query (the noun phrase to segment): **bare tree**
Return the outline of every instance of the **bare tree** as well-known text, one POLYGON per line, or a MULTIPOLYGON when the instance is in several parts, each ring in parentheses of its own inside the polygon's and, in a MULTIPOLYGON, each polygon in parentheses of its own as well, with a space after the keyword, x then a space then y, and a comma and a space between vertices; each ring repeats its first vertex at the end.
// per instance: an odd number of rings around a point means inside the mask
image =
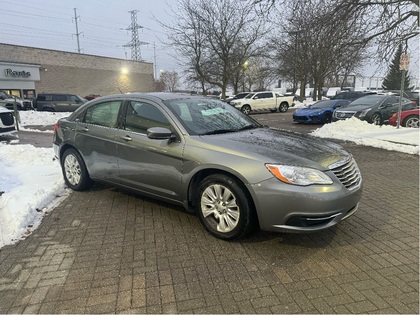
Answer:
POLYGON ((407 47, 407 42, 419 35, 419 0, 338 0, 335 12, 339 16, 350 15, 359 19, 360 23, 366 30, 366 35, 360 41, 366 43, 374 42, 378 45, 377 54, 380 60, 385 59, 389 60, 401 43, 407 47))
POLYGON ((286 19, 282 25, 283 33, 280 44, 276 48, 276 56, 279 62, 279 74, 291 80, 295 89, 299 83, 301 99, 305 97, 305 87, 308 82, 314 85, 314 98, 322 98, 322 89, 328 77, 335 77, 341 72, 348 73, 354 70, 362 63, 365 56, 364 44, 359 42, 359 38, 364 35, 363 30, 356 19, 350 16, 343 16, 339 20, 334 18, 336 1, 330 0, 306 0, 302 1, 289 2, 289 6, 283 6, 282 8, 290 18, 286 19))
POLYGON ((160 75, 160 81, 162 81, 165 88, 171 92, 172 92, 176 91, 179 87, 180 82, 180 78, 177 72, 175 71, 162 71, 160 75))
POLYGON ((257 14, 252 0, 243 0, 239 6, 236 0, 217 0, 213 1, 201 0, 179 0, 177 11, 173 11, 176 25, 165 25, 171 45, 179 54, 183 60, 186 70, 190 74, 190 78, 196 77, 200 81, 221 88, 223 97, 224 97, 228 84, 232 82, 232 76, 242 69, 244 62, 254 56, 260 55, 264 45, 257 45, 266 31, 264 19, 260 19, 257 14))
MULTIPOLYGON (((391 59, 400 44, 404 44, 405 49, 407 49, 407 43, 417 37, 416 48, 418 55, 419 14, 420 10, 419 5, 419 0, 336 0, 334 3, 334 8, 330 17, 330 21, 338 24, 343 20, 354 20, 364 31, 364 35, 354 44, 371 45, 375 45, 377 49, 374 54, 379 62, 386 61, 391 59)), ((255 5, 272 7, 277 4, 286 4, 298 7, 313 2, 310 0, 254 0, 255 5)), ((320 9, 324 10, 324 1, 320 1, 320 9)))

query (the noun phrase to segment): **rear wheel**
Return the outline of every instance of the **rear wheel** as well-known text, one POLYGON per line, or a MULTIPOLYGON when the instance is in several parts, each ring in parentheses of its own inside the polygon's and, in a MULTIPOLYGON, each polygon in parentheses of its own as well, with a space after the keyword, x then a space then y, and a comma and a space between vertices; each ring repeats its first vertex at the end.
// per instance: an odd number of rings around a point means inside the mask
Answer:
POLYGON ((209 233, 218 238, 225 240, 234 240, 244 237, 252 231, 257 223, 255 212, 251 205, 246 193, 240 184, 233 178, 223 174, 214 174, 207 177, 199 184, 196 203, 198 217, 203 225, 209 233))
POLYGON ((279 109, 280 112, 287 112, 287 111, 289 107, 289 106, 287 102, 284 102, 280 104, 279 109))
POLYGON ((83 159, 79 153, 75 149, 71 148, 65 151, 61 159, 63 175, 67 186, 76 191, 81 191, 86 189, 90 187, 93 183, 88 173, 83 159))
POLYGON ((251 107, 248 105, 244 105, 244 107, 243 105, 241 109, 242 113, 243 113, 247 115, 251 112, 251 107))
POLYGON ((402 125, 403 127, 414 128, 419 128, 419 116, 415 115, 409 115, 403 120, 402 125))

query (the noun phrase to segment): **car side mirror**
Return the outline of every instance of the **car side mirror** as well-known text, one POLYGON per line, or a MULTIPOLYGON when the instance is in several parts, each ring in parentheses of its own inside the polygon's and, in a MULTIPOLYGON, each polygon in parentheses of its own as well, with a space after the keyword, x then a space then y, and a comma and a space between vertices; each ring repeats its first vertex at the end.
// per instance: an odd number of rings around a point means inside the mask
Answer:
POLYGON ((152 127, 148 129, 147 130, 147 136, 149 139, 158 140, 162 140, 167 139, 171 142, 175 140, 177 138, 176 137, 169 129, 161 127, 152 127))

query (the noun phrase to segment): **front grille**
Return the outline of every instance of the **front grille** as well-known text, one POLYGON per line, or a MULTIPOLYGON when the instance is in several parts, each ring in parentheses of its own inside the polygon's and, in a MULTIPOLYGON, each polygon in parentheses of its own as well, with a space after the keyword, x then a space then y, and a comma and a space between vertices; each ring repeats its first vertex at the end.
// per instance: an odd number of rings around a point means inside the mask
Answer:
POLYGON ((12 114, 13 113, 0 113, 0 119, 3 125, 6 126, 12 126, 14 123, 14 118, 12 114))
POLYGON ((335 118, 340 119, 345 119, 353 117, 355 113, 353 112, 342 112, 336 111, 334 114, 335 118))
POLYGON ((360 171, 354 159, 352 157, 348 162, 340 166, 336 167, 330 170, 337 176, 337 177, 344 186, 349 189, 352 189, 357 188, 361 181, 361 176, 360 171))

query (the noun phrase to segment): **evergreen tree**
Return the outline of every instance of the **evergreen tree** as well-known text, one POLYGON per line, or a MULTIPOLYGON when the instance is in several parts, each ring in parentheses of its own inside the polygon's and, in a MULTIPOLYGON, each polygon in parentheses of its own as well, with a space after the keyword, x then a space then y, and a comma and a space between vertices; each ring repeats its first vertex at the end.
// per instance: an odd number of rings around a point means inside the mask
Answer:
MULTIPOLYGON (((392 61, 390 65, 388 74, 383 81, 382 88, 386 90, 401 90, 401 78, 402 72, 400 69, 400 58, 402 54, 402 45, 400 44, 392 61)), ((410 87, 410 78, 408 72, 409 71, 405 71, 404 86, 404 90, 410 90, 414 87, 410 87)))

